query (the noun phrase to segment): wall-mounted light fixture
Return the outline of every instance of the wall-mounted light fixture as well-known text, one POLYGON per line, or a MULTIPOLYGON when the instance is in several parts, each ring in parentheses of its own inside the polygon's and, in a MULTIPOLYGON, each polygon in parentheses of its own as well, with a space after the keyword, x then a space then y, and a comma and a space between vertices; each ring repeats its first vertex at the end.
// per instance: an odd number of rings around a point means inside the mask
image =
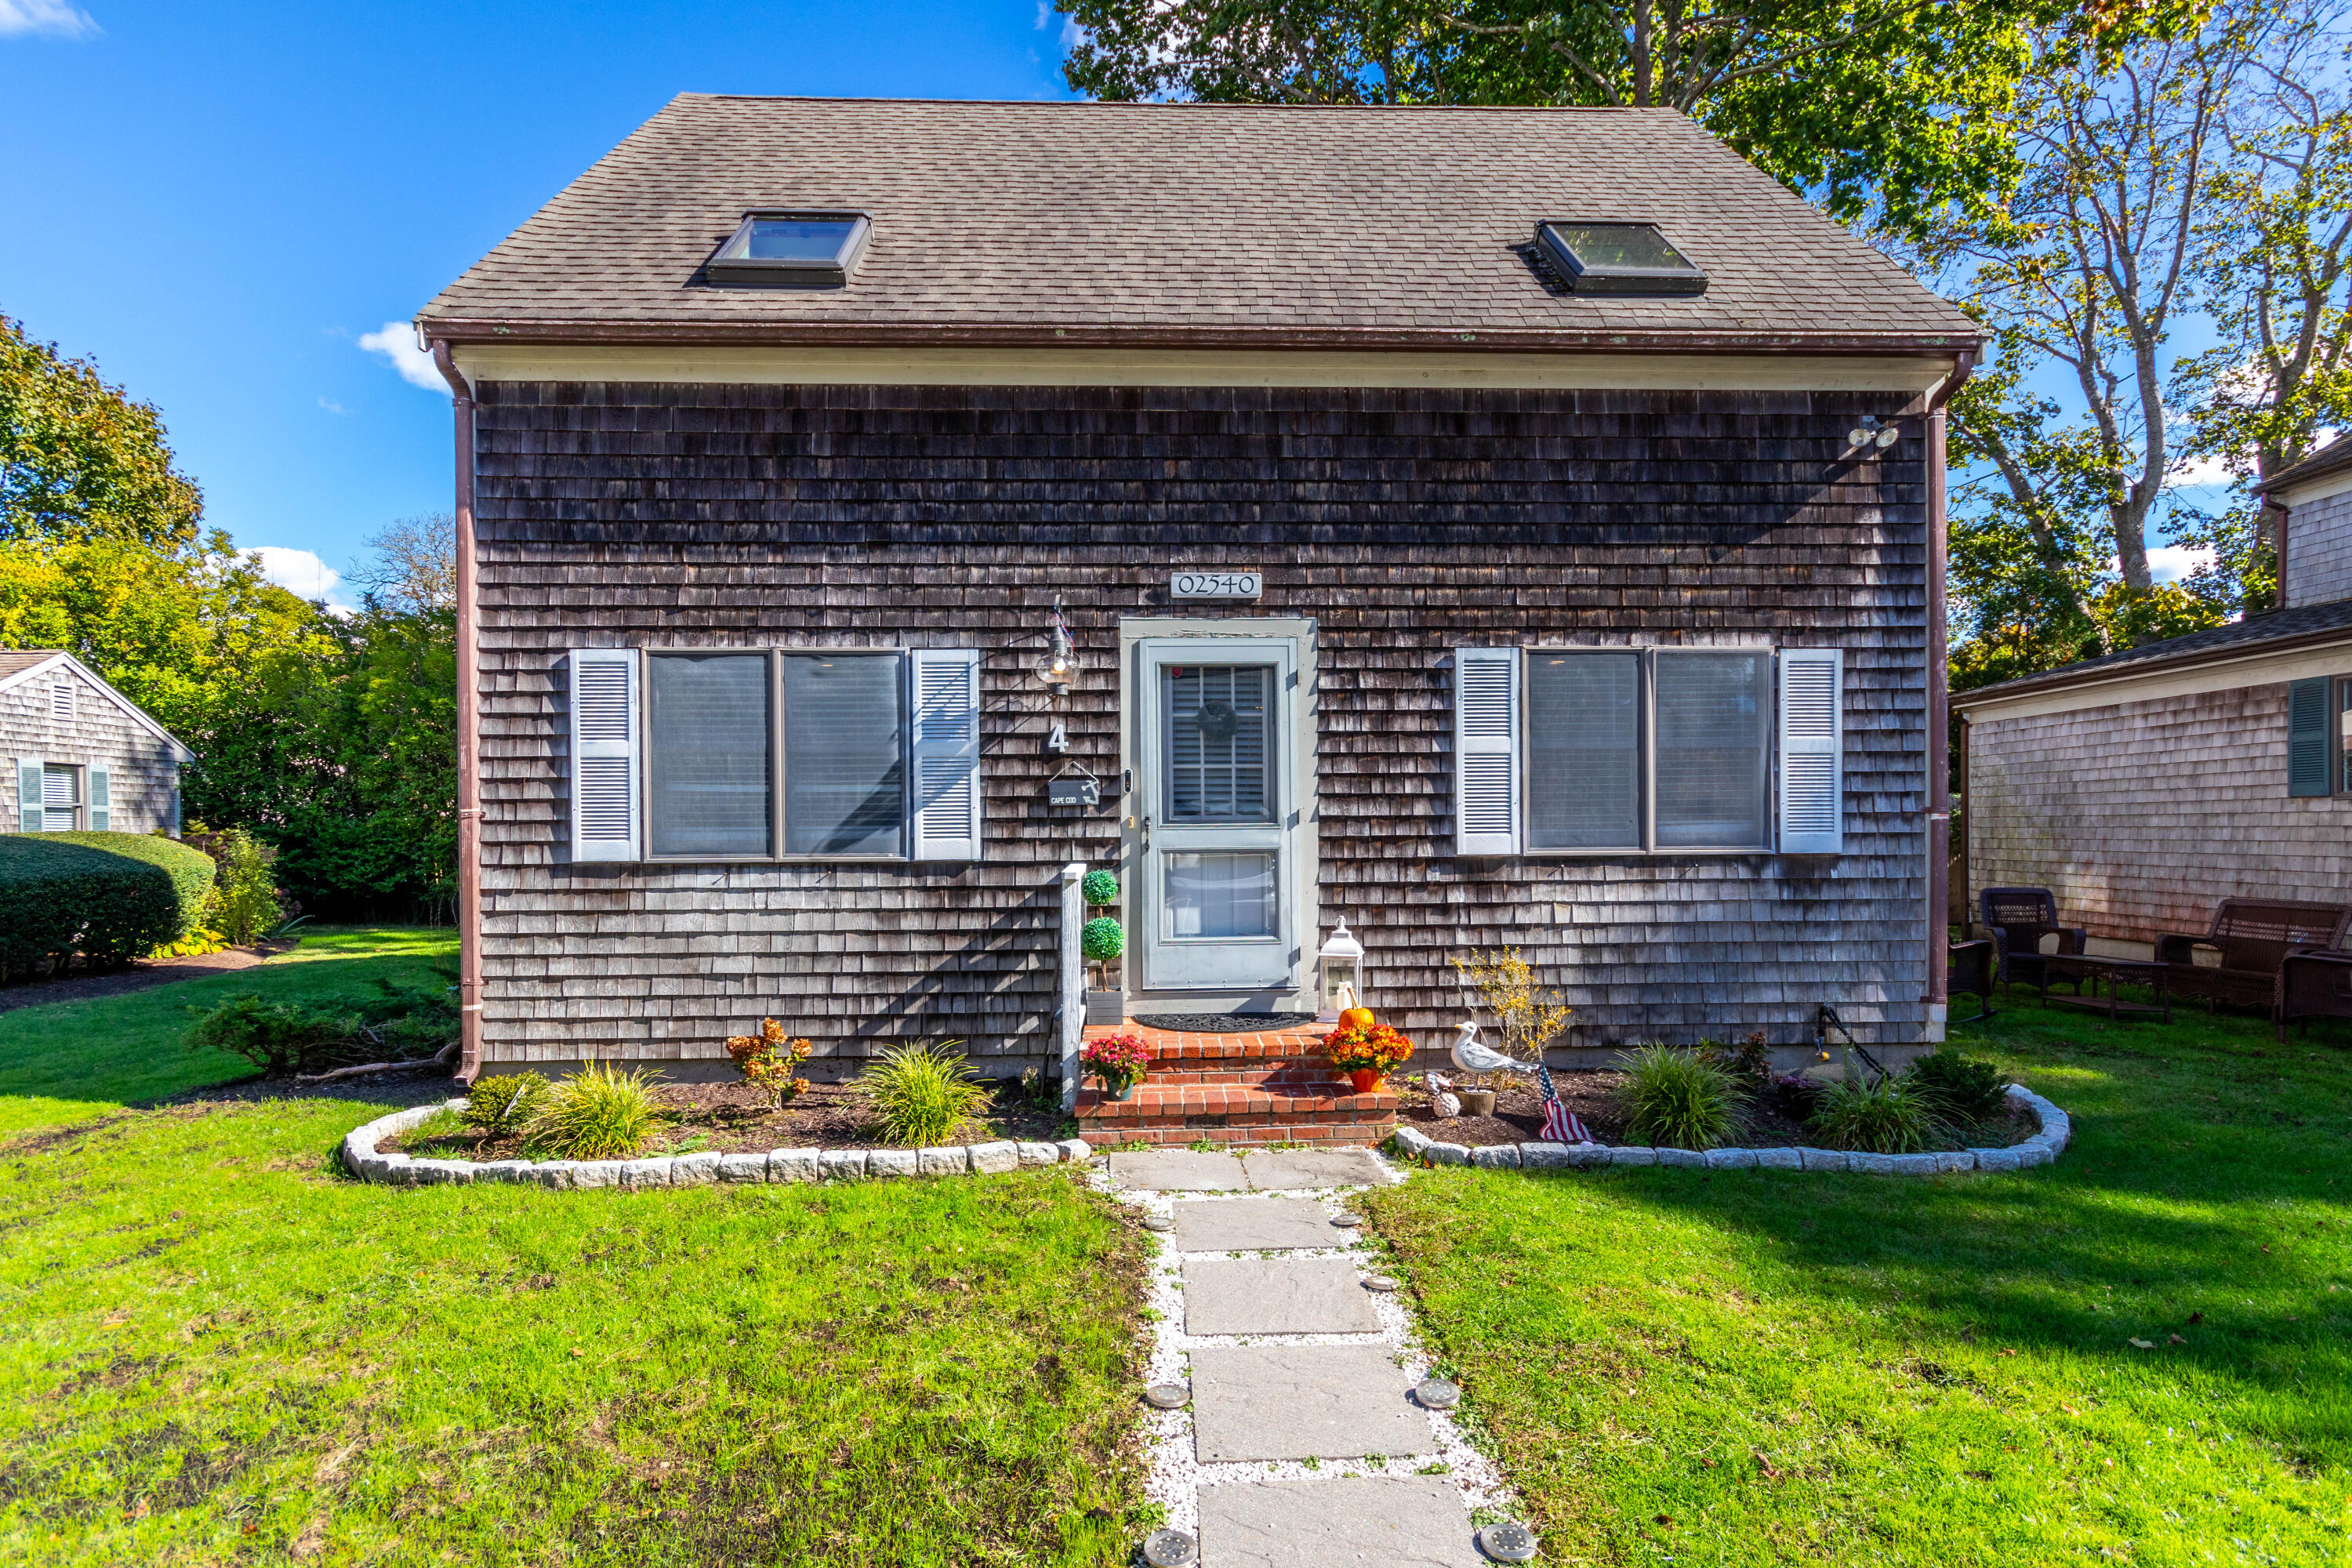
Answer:
POLYGON ((1875 415, 1864 415, 1847 434, 1849 450, 1857 452, 1871 448, 1884 449, 1892 447, 1901 437, 1899 426, 1890 421, 1884 422, 1875 415))
POLYGON ((1039 660, 1034 670, 1035 676, 1055 698, 1066 696, 1080 668, 1080 662, 1075 653, 1074 639, 1063 616, 1060 604, 1056 598, 1053 611, 1049 652, 1039 660))

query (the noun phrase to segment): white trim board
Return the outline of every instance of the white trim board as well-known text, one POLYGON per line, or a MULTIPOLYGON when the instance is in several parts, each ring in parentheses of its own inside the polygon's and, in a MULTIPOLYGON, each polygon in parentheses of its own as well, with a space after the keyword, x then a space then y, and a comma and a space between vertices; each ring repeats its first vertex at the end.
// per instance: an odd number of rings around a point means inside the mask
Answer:
POLYGON ((2289 510, 2352 490, 2352 467, 2272 491, 2267 498, 2274 504, 2289 510))
POLYGON ((116 689, 69 654, 61 652, 0 679, 0 691, 5 691, 61 668, 68 668, 103 695, 140 726, 174 749, 177 762, 184 765, 198 760, 194 752, 116 689))
POLYGON ((1152 350, 940 348, 780 347, 474 343, 452 348, 456 363, 469 381, 758 384, 1345 387, 1874 392, 1925 396, 1937 389, 1955 370, 1951 356, 1880 356, 1152 350))
POLYGON ((2352 675, 2352 629, 2347 629, 2340 641, 2266 654, 2254 650, 2238 658, 2179 668, 2120 671, 2111 677, 2068 687, 1974 700, 1966 693, 1953 694, 1950 704, 1975 724, 2280 683, 2310 677, 2352 675))

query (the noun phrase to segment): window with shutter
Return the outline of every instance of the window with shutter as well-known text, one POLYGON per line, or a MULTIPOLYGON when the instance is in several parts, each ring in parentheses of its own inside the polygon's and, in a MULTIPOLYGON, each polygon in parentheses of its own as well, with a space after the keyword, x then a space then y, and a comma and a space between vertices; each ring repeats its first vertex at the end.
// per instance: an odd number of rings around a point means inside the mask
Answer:
POLYGON ((914 801, 911 858, 919 860, 975 861, 981 858, 982 805, 980 770, 981 665, 976 650, 916 649, 908 655, 913 699, 911 748, 914 801))
POLYGON ((793 653, 783 657, 786 854, 898 857, 906 855, 905 720, 902 705, 902 660, 895 654, 793 653))
POLYGON ((79 827, 79 810, 80 803, 79 769, 70 764, 47 763, 44 766, 42 781, 42 801, 45 830, 54 832, 73 831, 79 827))
POLYGON ((1655 842, 1660 848, 1768 849, 1768 782, 1770 654, 1760 650, 1659 650, 1654 654, 1655 746, 1655 842))
POLYGON ((1519 851, 1519 657, 1517 649, 1456 648, 1455 653, 1455 852, 1466 856, 1514 855, 1519 851))
POLYGON ((571 651, 572 854, 575 861, 633 861, 641 858, 638 822, 638 726, 640 661, 634 649, 593 648, 571 651))
POLYGON ((2290 681, 2288 700, 2288 793, 2291 797, 2325 796, 2332 792, 2329 720, 2331 681, 2326 676, 2290 681))
POLYGON ((88 789, 89 826, 92 831, 110 831, 110 775, 107 764, 92 763, 88 769, 88 789))
POLYGON ((1833 854, 1842 853, 1842 649, 1784 649, 1780 656, 1779 726, 1780 777, 1779 829, 1780 853, 1789 854, 1833 854))

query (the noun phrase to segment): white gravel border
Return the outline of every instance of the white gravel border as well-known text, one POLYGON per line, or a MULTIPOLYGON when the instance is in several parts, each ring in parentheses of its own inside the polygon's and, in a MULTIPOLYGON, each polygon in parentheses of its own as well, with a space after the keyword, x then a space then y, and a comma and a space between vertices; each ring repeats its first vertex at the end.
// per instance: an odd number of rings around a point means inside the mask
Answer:
POLYGON ((1048 1143, 1006 1141, 913 1149, 836 1150, 794 1149, 723 1153, 712 1152, 622 1161, 469 1161, 413 1158, 402 1152, 378 1152, 380 1141, 415 1127, 444 1110, 460 1110, 469 1102, 460 1098, 395 1111, 355 1129, 341 1142, 341 1160, 347 1170, 363 1182, 397 1186, 494 1184, 534 1185, 559 1190, 688 1186, 714 1184, 761 1184, 1003 1173, 1021 1168, 1090 1162, 1093 1151, 1080 1138, 1048 1143))
POLYGON ((2023 1104, 2037 1117, 2039 1131, 2015 1146, 1894 1155, 1804 1148, 1685 1150, 1586 1143, 1528 1142, 1476 1148, 1431 1140, 1413 1127, 1400 1124, 1391 1138, 1401 1157, 1428 1163, 1529 1170, 1658 1165, 1718 1169, 1764 1168, 1894 1175, 1927 1176, 1972 1171, 2004 1172, 2050 1164, 2062 1153, 2071 1140, 2071 1117, 2054 1103, 2018 1084, 2010 1084, 2004 1091, 2011 1101, 2023 1104))
MULTIPOLYGON (((1451 1412, 1427 1411, 1438 1446, 1434 1455, 1390 1458, 1380 1463, 1360 1458, 1320 1460, 1315 1468, 1301 1461, 1201 1462, 1197 1458, 1191 1407, 1161 1412, 1146 1407, 1147 1496, 1166 1509, 1166 1525, 1198 1536, 1200 1488, 1268 1481, 1414 1476, 1433 1464, 1443 1464, 1466 1510, 1514 1512, 1517 1500, 1488 1458, 1474 1447, 1451 1412)), ((1145 1232, 1154 1246, 1147 1305, 1152 1312, 1145 1383, 1191 1385, 1190 1352, 1196 1348, 1272 1345, 1356 1345, 1386 1348, 1412 1384, 1427 1376, 1433 1360, 1418 1339, 1403 1293, 1369 1293, 1381 1327, 1376 1333, 1192 1336, 1183 1329, 1182 1266, 1185 1261, 1239 1258, 1333 1258, 1367 1262, 1369 1250, 1356 1245, 1354 1232, 1333 1229, 1341 1243, 1328 1249, 1178 1253, 1171 1232, 1145 1232)), ((1145 1215, 1172 1219, 1174 1203, 1297 1199, 1316 1202, 1331 1216, 1345 1212, 1340 1200, 1358 1186, 1240 1193, 1180 1193, 1114 1189, 1105 1169, 1091 1177, 1108 1196, 1145 1215)), ((1383 1161, 1391 1184, 1404 1175, 1383 1161)))

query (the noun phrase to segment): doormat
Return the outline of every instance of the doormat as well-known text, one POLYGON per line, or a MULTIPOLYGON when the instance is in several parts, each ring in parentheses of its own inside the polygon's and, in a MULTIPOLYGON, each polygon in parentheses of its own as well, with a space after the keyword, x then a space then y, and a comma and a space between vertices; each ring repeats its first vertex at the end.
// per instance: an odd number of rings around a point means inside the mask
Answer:
POLYGON ((1280 1013, 1138 1015, 1132 1021, 1145 1027, 1176 1033, 1210 1034, 1250 1034, 1277 1031, 1312 1023, 1316 1016, 1310 1013, 1285 1012, 1280 1013))

